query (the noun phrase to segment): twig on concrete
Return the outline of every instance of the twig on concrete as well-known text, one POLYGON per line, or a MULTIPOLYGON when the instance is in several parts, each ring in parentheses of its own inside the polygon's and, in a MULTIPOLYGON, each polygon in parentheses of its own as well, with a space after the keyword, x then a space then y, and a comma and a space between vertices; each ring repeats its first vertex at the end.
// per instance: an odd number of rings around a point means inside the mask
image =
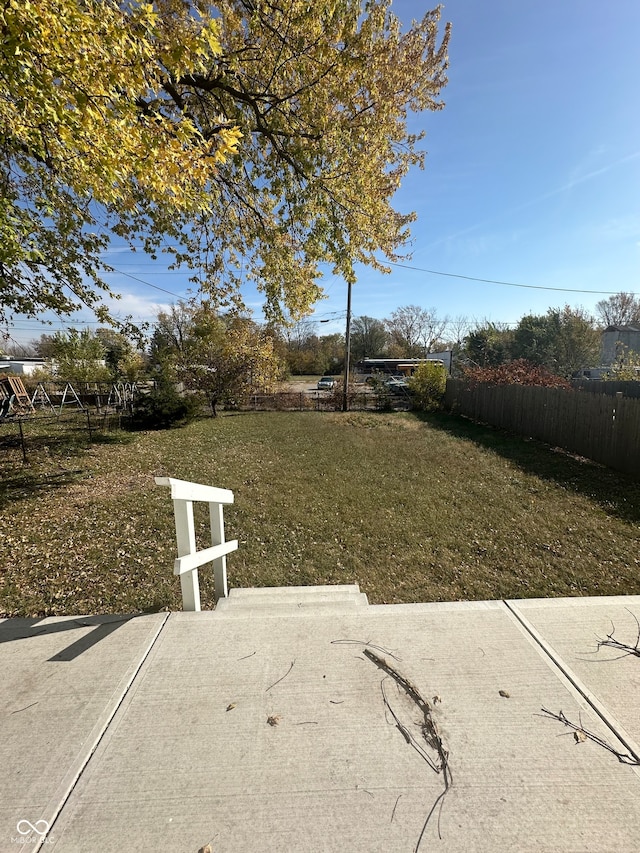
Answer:
POLYGON ((15 710, 11 712, 11 715, 24 711, 40 703, 38 702, 40 701, 36 701, 22 708, 18 709, 15 710))
POLYGON ((257 650, 254 650, 253 652, 238 659, 236 660, 241 661, 247 659, 253 656, 257 653, 257 650))
POLYGON ((395 804, 391 813, 391 818, 390 823, 393 823, 393 820, 396 815, 396 810, 398 807, 398 803, 400 802, 400 798, 403 794, 399 794, 397 795, 395 804))
POLYGON ((439 806, 438 825, 438 835, 441 840, 440 817, 444 798, 453 783, 448 760, 448 751, 444 746, 435 721, 432 716, 432 707, 415 685, 392 665, 369 649, 364 649, 364 655, 391 678, 418 708, 423 718, 421 726, 422 736, 428 747, 436 753, 437 760, 433 759, 421 744, 400 720, 389 703, 382 680, 381 689, 385 706, 391 714, 398 729, 407 743, 413 747, 435 772, 443 774, 444 790, 438 795, 427 816, 413 852, 418 851, 430 820, 435 811, 439 806))
POLYGON ((615 638, 615 626, 611 621, 612 629, 605 640, 598 638, 597 650, 604 646, 613 648, 624 652, 617 658, 611 660, 616 660, 631 655, 640 657, 640 623, 637 617, 627 608, 625 608, 635 620, 637 628, 636 640, 633 646, 622 642, 615 638))
POLYGON ((395 660, 400 662, 401 659, 385 648, 366 641, 355 640, 351 639, 340 639, 331 641, 331 644, 354 644, 376 650, 391 657, 395 660))
POLYGON ((448 791, 448 787, 446 787, 439 795, 434 802, 431 809, 426 818, 421 832, 414 849, 414 853, 418 853, 419 848, 428 825, 433 814, 439 805, 439 809, 437 825, 439 839, 442 840, 442 836, 440 828, 440 821, 444 798, 448 791))
POLYGON ((572 730, 578 735, 577 742, 581 742, 585 740, 589 740, 595 743, 615 756, 621 764, 633 766, 640 766, 640 758, 634 755, 617 750, 601 737, 570 721, 561 710, 557 715, 543 707, 541 710, 543 714, 561 723, 572 730))
POLYGON ((399 801, 403 794, 399 794, 394 805, 394 807, 392 811, 391 818, 390 822, 393 822, 395 814, 399 801))
POLYGON ((385 691, 384 682, 384 678, 381 684, 381 689, 386 710, 390 712, 394 720, 396 727, 400 732, 407 744, 411 746, 427 763, 436 773, 441 772, 442 767, 431 758, 422 745, 400 720, 392 708, 385 691))
POLYGON ((288 676, 292 669, 295 663, 295 659, 291 663, 291 664, 287 672, 280 678, 275 682, 266 688, 265 692, 267 692, 282 681, 288 676))

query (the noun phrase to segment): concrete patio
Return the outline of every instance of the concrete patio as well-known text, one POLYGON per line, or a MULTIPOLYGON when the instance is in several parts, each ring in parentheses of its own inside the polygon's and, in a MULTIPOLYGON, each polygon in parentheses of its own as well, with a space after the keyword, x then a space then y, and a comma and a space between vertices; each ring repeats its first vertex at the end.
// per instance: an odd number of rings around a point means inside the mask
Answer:
POLYGON ((637 642, 640 597, 468 602, 370 607, 356 586, 234 591, 212 612, 6 620, 0 623, 0 763, 0 851, 43 848, 68 853, 92 851, 215 851, 461 851, 637 851, 640 847, 640 656, 597 643, 608 635, 632 649, 637 642))

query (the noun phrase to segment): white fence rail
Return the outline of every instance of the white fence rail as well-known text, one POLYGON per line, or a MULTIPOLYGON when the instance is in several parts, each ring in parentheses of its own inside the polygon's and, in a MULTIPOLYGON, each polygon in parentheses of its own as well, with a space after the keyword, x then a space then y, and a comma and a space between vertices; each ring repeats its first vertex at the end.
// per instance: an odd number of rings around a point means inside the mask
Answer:
POLYGON ((223 514, 223 505, 234 503, 234 497, 232 491, 167 477, 155 477, 156 485, 170 487, 174 510, 178 556, 174 564, 174 574, 180 575, 183 601, 183 611, 201 611, 198 572, 198 568, 206 563, 212 562, 214 568, 215 600, 227 596, 226 555, 238 548, 238 540, 225 541, 223 514), (196 544, 193 504, 196 500, 208 503, 209 507, 212 547, 198 551, 196 544))

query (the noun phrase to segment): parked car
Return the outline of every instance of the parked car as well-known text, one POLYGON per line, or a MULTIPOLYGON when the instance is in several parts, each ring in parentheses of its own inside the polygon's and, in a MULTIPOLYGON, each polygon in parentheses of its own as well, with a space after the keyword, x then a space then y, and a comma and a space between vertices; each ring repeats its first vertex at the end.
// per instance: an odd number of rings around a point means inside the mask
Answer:
POLYGON ((317 390, 332 390, 335 385, 335 381, 332 377, 328 376, 324 376, 317 382, 317 390))
POLYGON ((406 377, 392 376, 385 380, 385 384, 390 390, 397 389, 405 389, 408 387, 406 377))
POLYGON ((409 387, 405 377, 390 377, 384 384, 388 391, 393 395, 401 397, 408 397, 409 393, 409 387))

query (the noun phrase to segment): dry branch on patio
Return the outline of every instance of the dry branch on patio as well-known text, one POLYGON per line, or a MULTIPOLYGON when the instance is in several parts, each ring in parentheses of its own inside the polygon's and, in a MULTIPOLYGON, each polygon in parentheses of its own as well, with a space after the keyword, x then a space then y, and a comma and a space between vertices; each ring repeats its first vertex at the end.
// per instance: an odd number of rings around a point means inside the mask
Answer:
POLYGON ((617 750, 601 737, 586 729, 582 725, 578 725, 570 721, 561 710, 557 715, 543 707, 541 710, 544 715, 561 723, 573 731, 577 743, 583 742, 589 740, 597 744, 607 751, 616 756, 620 763, 632 766, 640 766, 640 757, 634 754, 626 753, 617 750))
MULTIPOLYGON (((640 657, 640 623, 637 617, 627 609, 627 610, 634 619, 636 623, 637 629, 636 639, 634 645, 627 644, 620 641, 615 638, 615 627, 612 621, 612 629, 605 640, 598 638, 597 650, 599 651, 601 647, 610 647, 624 652, 620 657, 624 657, 630 655, 640 657)), ((614 661, 620 658, 613 658, 614 661)))
MULTIPOLYGON (((417 853, 432 815, 438 807, 442 808, 443 799, 452 785, 452 778, 448 760, 449 754, 443 743, 437 724, 432 715, 432 707, 414 684, 387 661, 379 656, 369 648, 364 648, 364 655, 394 681, 399 692, 407 696, 420 713, 421 719, 419 724, 423 740, 427 748, 423 744, 402 721, 392 706, 385 685, 385 679, 380 683, 385 708, 391 715, 396 726, 405 740, 435 772, 443 774, 444 789, 435 800, 425 820, 414 850, 417 853)), ((438 837, 442 837, 438 817, 438 837)))

